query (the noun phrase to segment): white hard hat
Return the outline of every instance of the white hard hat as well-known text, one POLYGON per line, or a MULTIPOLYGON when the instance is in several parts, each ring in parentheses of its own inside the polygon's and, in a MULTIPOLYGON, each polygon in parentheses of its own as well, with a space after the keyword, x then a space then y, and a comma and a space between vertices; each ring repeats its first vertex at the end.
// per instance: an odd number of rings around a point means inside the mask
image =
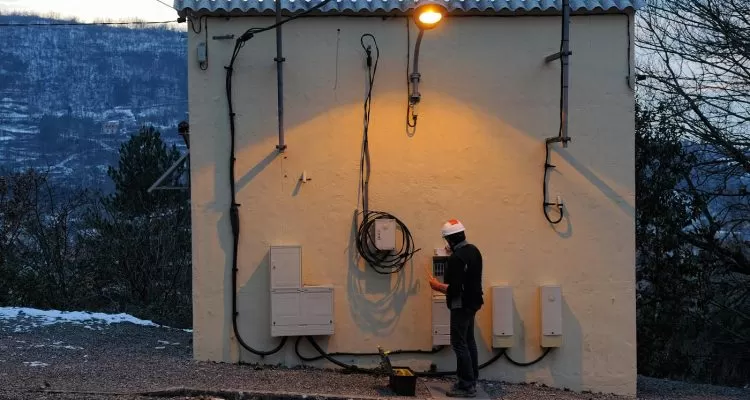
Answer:
POLYGON ((442 236, 445 237, 459 232, 463 232, 465 229, 463 224, 459 220, 455 219, 451 219, 446 222, 443 226, 441 230, 442 236))

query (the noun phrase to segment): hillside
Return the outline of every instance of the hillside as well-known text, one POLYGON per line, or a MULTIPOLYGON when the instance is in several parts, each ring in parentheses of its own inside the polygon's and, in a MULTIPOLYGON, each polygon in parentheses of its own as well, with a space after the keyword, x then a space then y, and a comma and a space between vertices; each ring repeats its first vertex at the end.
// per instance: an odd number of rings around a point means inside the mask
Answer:
MULTIPOLYGON (((46 170, 57 178, 88 187, 107 187, 106 166, 115 161, 119 144, 124 141, 144 123, 158 127, 167 141, 185 147, 176 132, 177 123, 187 118, 187 101, 186 36, 184 32, 159 26, 138 27, 124 26, 89 26, 0 26, 0 168, 21 169, 34 167, 46 170)), ((39 17, 19 15, 0 15, 0 24, 31 24, 62 22, 39 17)))

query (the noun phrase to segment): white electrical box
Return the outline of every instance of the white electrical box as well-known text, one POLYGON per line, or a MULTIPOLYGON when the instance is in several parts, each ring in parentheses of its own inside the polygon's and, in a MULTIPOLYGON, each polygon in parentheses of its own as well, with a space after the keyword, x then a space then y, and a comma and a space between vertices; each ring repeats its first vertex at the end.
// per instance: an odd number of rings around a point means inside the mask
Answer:
POLYGON ((333 288, 329 286, 305 286, 302 290, 302 316, 301 325, 327 327, 331 332, 326 334, 333 334, 333 288))
POLYGON ((284 336, 303 336, 332 335, 334 330, 333 317, 333 286, 302 286, 301 259, 301 246, 272 246, 269 253, 271 304, 271 335, 275 337, 284 336))
POLYGON ((445 295, 441 294, 433 294, 432 303, 432 342, 433 346, 450 345, 450 310, 447 308, 445 295))
POLYGON ((493 348, 508 348, 512 347, 514 338, 513 299, 513 292, 510 286, 505 285, 501 286, 494 286, 491 288, 492 304, 492 332, 493 336, 492 343, 493 348))
POLYGON ((395 250, 396 236, 396 224, 394 219, 386 218, 379 219, 375 219, 374 226, 375 247, 379 250, 387 251, 388 250, 395 250))
POLYGON ((277 289, 272 291, 271 296, 271 305, 272 327, 285 327, 299 325, 303 315, 302 308, 302 294, 300 289, 277 289))
POLYGON ((330 335, 334 334, 333 311, 333 288, 328 286, 311 286, 298 289, 277 289, 271 292, 271 308, 272 312, 271 333, 272 337, 289 336, 305 336, 330 335))
POLYGON ((562 293, 560 285, 545 285, 540 287, 539 292, 540 296, 541 330, 541 347, 560 347, 562 343, 563 324, 562 317, 562 293))
POLYGON ((271 290, 278 289, 298 289, 302 287, 301 276, 301 246, 272 246, 270 249, 269 262, 270 270, 271 290))

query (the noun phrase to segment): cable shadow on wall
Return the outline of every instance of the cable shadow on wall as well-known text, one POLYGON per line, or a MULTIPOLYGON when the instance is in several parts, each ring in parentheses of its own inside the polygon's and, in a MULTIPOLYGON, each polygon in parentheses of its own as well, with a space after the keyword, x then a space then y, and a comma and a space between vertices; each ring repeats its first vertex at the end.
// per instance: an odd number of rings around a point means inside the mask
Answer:
POLYGON ((598 189, 628 217, 635 218, 635 208, 625 200, 620 194, 601 179, 592 171, 567 152, 558 150, 555 152, 598 189))
POLYGON ((379 274, 371 269, 361 258, 357 250, 356 243, 358 228, 357 218, 359 213, 355 211, 352 218, 352 227, 349 240, 348 253, 347 287, 350 311, 353 320, 364 332, 378 336, 386 336, 392 333, 398 321, 409 296, 417 293, 419 289, 419 282, 414 280, 413 260, 409 262, 400 272, 393 274, 379 274))
MULTIPOLYGON (((559 224, 547 223, 561 238, 570 238, 573 234, 573 229, 570 212, 567 207, 563 206, 564 214, 562 219, 559 224), (564 229, 560 228, 564 225, 564 229)), ((560 172, 555 169, 553 169, 545 174, 543 185, 547 188, 549 188, 549 183, 553 174, 560 175, 560 172)), ((552 206, 544 206, 546 207, 545 211, 551 214, 560 212, 552 206)), ((553 201, 549 198, 544 198, 544 202, 553 201)), ((551 197, 548 193, 547 197, 551 197)), ((557 218, 556 216, 552 218, 557 218)))
MULTIPOLYGON (((231 201, 231 195, 223 195, 231 188, 228 181, 214 178, 215 190, 215 201, 207 206, 207 209, 220 214, 216 227, 219 245, 224 256, 223 279, 223 303, 225 312, 223 316, 224 321, 221 336, 223 341, 222 348, 222 360, 231 360, 231 342, 236 341, 232 327, 232 293, 236 291, 236 296, 238 296, 238 307, 244 308, 246 304, 239 300, 240 295, 244 298, 248 296, 247 282, 243 284, 238 283, 238 287, 234 289, 232 280, 233 248, 233 241, 229 205, 231 201), (218 202, 219 198, 227 200, 218 202)), ((240 190, 261 173, 276 157, 279 152, 273 151, 246 172, 240 179, 235 181, 235 193, 240 190)), ((243 259, 247 259, 247 254, 243 254, 242 247, 238 247, 238 269, 243 270, 243 259)), ((248 320, 252 321, 252 313, 243 312, 239 324, 248 324, 248 320)), ((247 360, 250 354, 240 347, 239 361, 247 360)), ((241 226, 243 223, 244 208, 240 207, 239 212, 241 226)), ((257 270, 253 277, 253 287, 257 286, 257 270)), ((268 304, 269 299, 263 298, 262 303, 268 304)), ((244 235, 240 232, 240 238, 244 235)), ((247 301, 255 301, 253 298, 247 301)))

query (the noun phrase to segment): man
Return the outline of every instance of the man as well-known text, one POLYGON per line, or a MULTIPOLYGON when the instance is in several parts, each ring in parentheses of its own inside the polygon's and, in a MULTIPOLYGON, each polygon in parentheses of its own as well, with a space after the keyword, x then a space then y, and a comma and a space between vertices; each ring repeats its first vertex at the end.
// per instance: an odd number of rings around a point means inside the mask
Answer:
POLYGON ((459 220, 451 219, 443 225, 441 232, 450 253, 445 272, 444 279, 445 283, 441 283, 431 276, 429 285, 435 290, 446 294, 446 303, 450 311, 450 333, 451 345, 456 356, 457 364, 456 372, 457 376, 457 382, 447 394, 451 397, 475 397, 477 380, 479 375, 477 349, 474 334, 475 313, 483 306, 482 271, 482 259, 480 251, 473 245, 466 241, 465 228, 459 220))

